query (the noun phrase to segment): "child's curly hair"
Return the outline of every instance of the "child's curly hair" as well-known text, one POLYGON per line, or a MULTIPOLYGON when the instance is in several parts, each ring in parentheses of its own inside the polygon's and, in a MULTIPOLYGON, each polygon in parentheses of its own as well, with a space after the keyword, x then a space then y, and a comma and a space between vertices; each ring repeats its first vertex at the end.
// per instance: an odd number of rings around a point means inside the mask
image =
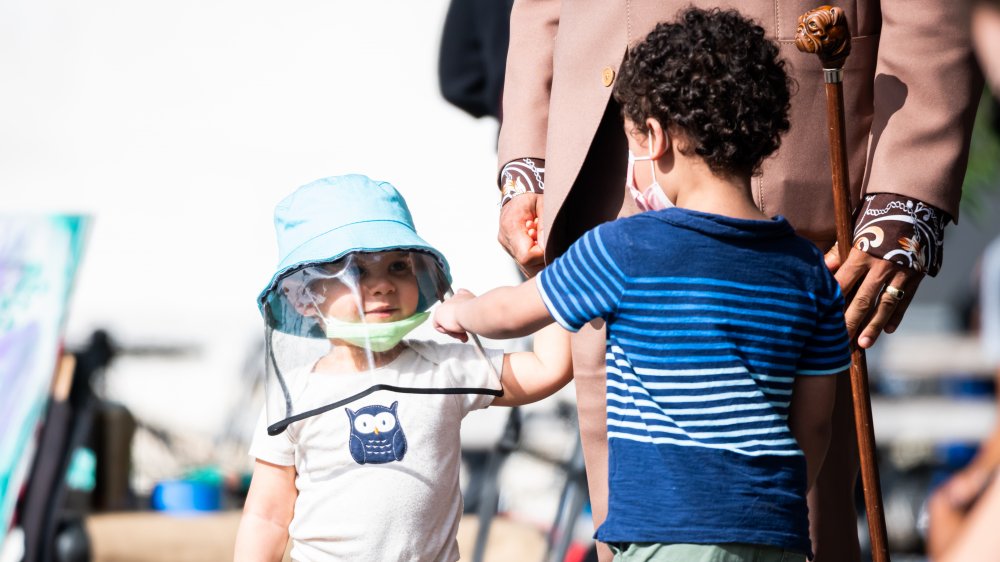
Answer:
POLYGON ((622 66, 614 90, 615 99, 621 104, 623 114, 644 131, 646 118, 656 118, 665 130, 679 130, 688 144, 680 149, 684 155, 696 154, 704 159, 713 172, 729 174, 751 174, 757 171, 762 161, 780 147, 780 135, 789 129, 788 116, 791 82, 786 73, 784 61, 778 58, 778 47, 764 36, 764 29, 734 10, 688 8, 680 13, 675 23, 661 23, 641 42, 633 47, 622 66))

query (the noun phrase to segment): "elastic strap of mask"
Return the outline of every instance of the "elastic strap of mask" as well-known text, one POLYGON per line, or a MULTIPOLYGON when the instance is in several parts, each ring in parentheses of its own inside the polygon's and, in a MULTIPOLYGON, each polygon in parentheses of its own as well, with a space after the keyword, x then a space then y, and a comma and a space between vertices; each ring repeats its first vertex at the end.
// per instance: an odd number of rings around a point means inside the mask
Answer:
POLYGON ((657 183, 655 171, 656 170, 655 165, 655 161, 653 157, 652 142, 651 137, 648 143, 649 145, 649 161, 651 169, 651 178, 653 183, 657 183))

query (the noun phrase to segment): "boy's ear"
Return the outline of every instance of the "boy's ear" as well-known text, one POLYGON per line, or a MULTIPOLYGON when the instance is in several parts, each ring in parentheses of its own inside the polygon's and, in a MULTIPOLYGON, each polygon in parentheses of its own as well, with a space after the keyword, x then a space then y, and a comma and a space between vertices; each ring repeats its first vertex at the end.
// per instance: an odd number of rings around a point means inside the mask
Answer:
POLYGON ((645 123, 649 132, 648 137, 648 142, 650 142, 652 147, 651 153, 653 158, 658 159, 671 149, 671 138, 667 130, 663 128, 657 119, 649 117, 645 123))

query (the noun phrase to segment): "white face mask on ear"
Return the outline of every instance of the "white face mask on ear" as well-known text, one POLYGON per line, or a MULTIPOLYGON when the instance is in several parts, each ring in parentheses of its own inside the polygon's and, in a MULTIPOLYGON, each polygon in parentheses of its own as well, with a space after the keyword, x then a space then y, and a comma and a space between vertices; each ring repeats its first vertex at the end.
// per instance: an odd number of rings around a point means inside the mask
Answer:
POLYGON ((650 156, 637 157, 629 149, 628 154, 627 174, 625 186, 634 199, 638 207, 643 211, 667 209, 675 205, 668 197, 656 180, 654 159, 652 155, 652 143, 650 138, 649 146, 650 156), (638 189, 635 181, 634 166, 637 161, 650 161, 652 183, 643 190, 638 189))

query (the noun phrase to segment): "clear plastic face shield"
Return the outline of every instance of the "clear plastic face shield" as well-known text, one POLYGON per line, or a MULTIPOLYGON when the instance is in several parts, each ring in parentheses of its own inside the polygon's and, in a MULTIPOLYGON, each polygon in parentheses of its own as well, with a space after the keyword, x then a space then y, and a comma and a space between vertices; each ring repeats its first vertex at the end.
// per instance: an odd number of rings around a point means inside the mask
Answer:
MULTIPOLYGON (((378 390, 422 394, 503 394, 499 388, 461 388, 435 387, 430 377, 406 377, 407 385, 395 384, 396 379, 385 375, 395 369, 406 370, 411 340, 444 340, 429 326, 429 309, 451 292, 447 279, 434 255, 422 251, 392 250, 379 252, 354 252, 332 262, 305 265, 284 274, 264 297, 263 310, 266 322, 266 393, 268 433, 274 435, 283 432, 289 424, 345 406, 378 390)), ((479 355, 485 369, 494 369, 479 348, 479 355)))

